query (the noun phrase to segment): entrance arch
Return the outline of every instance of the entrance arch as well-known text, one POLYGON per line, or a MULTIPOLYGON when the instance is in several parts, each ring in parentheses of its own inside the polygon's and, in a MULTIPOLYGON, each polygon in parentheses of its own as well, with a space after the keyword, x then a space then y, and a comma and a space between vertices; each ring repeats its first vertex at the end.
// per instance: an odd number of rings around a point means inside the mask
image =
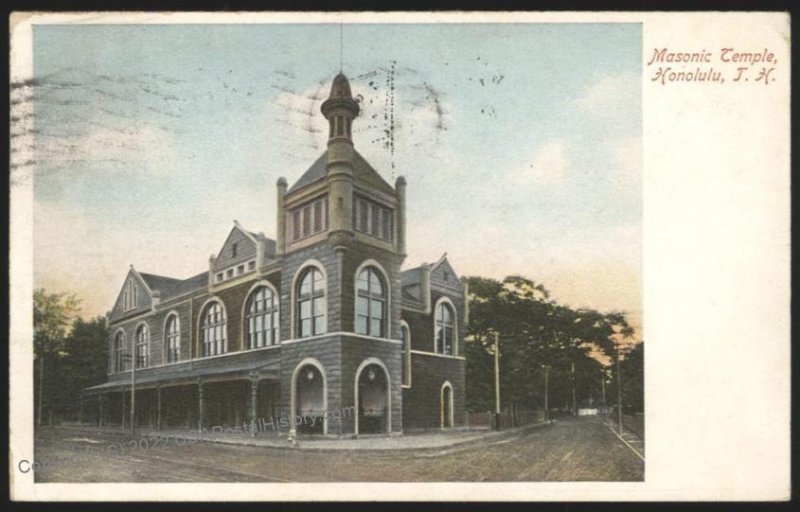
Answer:
POLYGON ((454 426, 453 415, 454 411, 453 402, 453 391, 452 386, 449 381, 445 381, 442 386, 440 397, 440 422, 441 428, 450 428, 454 426))
POLYGON ((290 430, 295 433, 312 434, 327 434, 327 382, 324 368, 316 359, 308 358, 297 364, 292 376, 290 393, 291 399, 290 408, 291 412, 290 425, 290 430))
POLYGON ((355 422, 355 434, 380 433, 391 433, 391 387, 388 369, 380 359, 374 358, 367 358, 360 365, 355 373, 354 392, 354 403, 356 407, 355 422))

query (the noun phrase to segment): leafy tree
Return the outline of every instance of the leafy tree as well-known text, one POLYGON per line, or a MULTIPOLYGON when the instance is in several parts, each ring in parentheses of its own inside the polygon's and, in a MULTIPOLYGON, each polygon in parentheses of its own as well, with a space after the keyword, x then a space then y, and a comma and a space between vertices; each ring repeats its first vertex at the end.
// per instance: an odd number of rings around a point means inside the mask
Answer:
POLYGON ((98 317, 88 321, 78 318, 74 320, 70 334, 65 339, 62 353, 54 370, 54 380, 58 382, 58 387, 53 396, 54 407, 62 416, 74 412, 79 403, 81 391, 87 387, 104 382, 106 377, 107 359, 107 339, 108 333, 104 318, 98 317))
POLYGON ((37 412, 36 421, 37 426, 41 425, 45 403, 53 403, 47 400, 59 386, 56 380, 47 380, 48 370, 52 370, 58 357, 63 354, 65 337, 69 326, 79 311, 80 301, 74 295, 68 294, 48 293, 43 289, 36 289, 34 293, 33 315, 34 331, 34 357, 38 364, 38 376, 34 380, 34 393, 35 407, 37 412))
POLYGON ((644 343, 640 342, 633 346, 630 350, 625 353, 624 358, 620 361, 622 378, 621 381, 621 390, 623 410, 627 413, 643 412, 644 408, 644 343))
MULTIPOLYGON (((500 382, 502 402, 522 404, 530 407, 543 406, 545 373, 549 376, 548 400, 550 408, 572 408, 584 403, 600 404, 602 397, 606 374, 613 370, 612 364, 628 347, 633 330, 628 324, 624 314, 616 312, 605 314, 589 309, 573 309, 555 302, 543 285, 521 276, 510 276, 501 281, 479 277, 468 277, 470 318, 467 335, 467 407, 473 410, 494 409, 494 337, 497 332, 500 338, 500 382)), ((606 389, 608 403, 612 402, 610 390, 606 389)))

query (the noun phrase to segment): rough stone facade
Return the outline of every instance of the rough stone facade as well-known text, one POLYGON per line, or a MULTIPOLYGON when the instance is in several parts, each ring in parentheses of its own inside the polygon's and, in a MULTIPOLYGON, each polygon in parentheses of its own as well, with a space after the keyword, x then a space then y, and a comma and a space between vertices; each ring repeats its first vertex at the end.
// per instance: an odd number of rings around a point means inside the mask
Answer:
POLYGON ((132 267, 107 318, 110 329, 108 382, 85 390, 85 400, 98 404, 98 422, 126 422, 131 380, 136 381, 136 423, 197 427, 269 424, 290 435, 319 434, 342 436, 369 433, 394 434, 412 430, 457 427, 465 424, 464 346, 466 290, 445 256, 433 263, 402 271, 405 254, 405 179, 399 178, 393 188, 354 150, 350 127, 358 111, 345 76, 337 76, 322 110, 331 125, 328 149, 290 189, 282 177, 277 184, 277 240, 249 231, 236 222, 218 253, 208 259, 208 270, 186 280, 141 273, 132 267), (318 267, 324 276, 323 306, 324 330, 301 338, 298 326, 302 314, 299 283, 310 265, 318 267), (247 321, 252 301, 260 288, 273 293, 279 310, 275 344, 248 349, 248 331, 255 328, 247 321), (225 316, 216 333, 225 339, 223 354, 204 356, 204 324, 217 303, 225 316), (148 362, 131 372, 137 329, 147 325, 148 362), (167 327, 172 317, 178 320, 179 361, 167 362, 167 327), (380 283, 380 292, 359 291, 358 275, 369 268, 380 283), (357 332, 357 306, 357 301, 370 303, 366 332, 357 332), (301 414, 314 415, 310 426, 296 423, 301 414), (115 341, 120 332, 124 337, 124 349, 117 354, 115 341), (437 336, 448 337, 448 343, 436 344, 437 336), (442 353, 444 344, 453 347, 452 353, 442 353), (117 368, 121 357, 126 358, 122 368, 117 368))

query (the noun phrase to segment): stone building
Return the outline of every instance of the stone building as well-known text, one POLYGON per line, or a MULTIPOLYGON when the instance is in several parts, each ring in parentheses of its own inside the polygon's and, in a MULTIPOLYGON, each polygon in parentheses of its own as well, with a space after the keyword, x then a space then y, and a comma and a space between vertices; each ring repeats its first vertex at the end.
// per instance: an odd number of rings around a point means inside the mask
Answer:
POLYGON ((400 176, 393 186, 386 182, 354 148, 351 127, 359 112, 346 77, 340 73, 333 81, 329 97, 320 108, 330 127, 327 149, 290 188, 284 178, 277 179, 275 240, 250 231, 236 221, 218 254, 209 258, 207 270, 185 280, 138 272, 132 265, 107 320, 110 332, 107 382, 84 390, 83 408, 98 424, 128 424, 132 415, 137 425, 160 429, 225 427, 309 434, 350 435, 454 427, 465 423, 465 367, 463 335, 467 318, 465 288, 444 255, 435 263, 401 271, 406 254, 406 181, 400 176), (135 415, 129 414, 133 388, 135 415))

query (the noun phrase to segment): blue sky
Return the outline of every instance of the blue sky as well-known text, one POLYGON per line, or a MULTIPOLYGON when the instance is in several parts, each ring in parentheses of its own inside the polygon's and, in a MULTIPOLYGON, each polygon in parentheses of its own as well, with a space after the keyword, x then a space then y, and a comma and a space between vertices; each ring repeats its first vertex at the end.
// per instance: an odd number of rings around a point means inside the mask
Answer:
MULTIPOLYGON (((519 272, 545 284, 559 300, 575 306, 629 311, 637 321, 641 314, 641 25, 635 24, 346 24, 343 28, 343 68, 364 108, 354 127, 355 146, 389 182, 402 173, 408 181, 409 265, 437 259, 445 250, 459 273, 498 277, 519 272)), ((143 271, 184 278, 204 270, 237 218, 247 228, 275 237, 275 180, 284 175, 291 184, 324 151, 326 124, 318 109, 340 64, 339 24, 225 25, 59 25, 34 27, 34 52, 36 145, 34 250, 36 285, 83 295, 86 314, 103 314, 111 305, 130 263, 143 271)))

